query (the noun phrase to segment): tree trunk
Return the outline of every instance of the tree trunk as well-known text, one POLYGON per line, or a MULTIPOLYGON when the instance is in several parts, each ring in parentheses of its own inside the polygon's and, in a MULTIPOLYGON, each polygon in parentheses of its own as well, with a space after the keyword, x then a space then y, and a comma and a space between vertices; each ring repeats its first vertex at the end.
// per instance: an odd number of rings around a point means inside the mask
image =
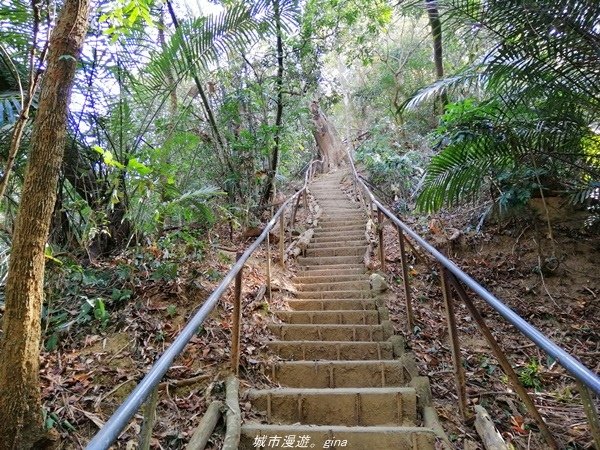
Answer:
POLYGON ((271 160, 270 167, 266 179, 265 187, 261 201, 262 206, 268 204, 273 192, 273 188, 278 165, 280 146, 281 130, 283 110, 283 77, 284 67, 283 62, 284 58, 283 49, 281 21, 279 4, 279 0, 275 0, 273 5, 275 14, 277 37, 276 35, 277 59, 278 67, 276 79, 277 103, 275 125, 274 145, 271 160))
MULTIPOLYGON (((433 52, 436 76, 437 81, 444 77, 443 60, 442 33, 442 27, 439 15, 439 11, 437 5, 437 0, 425 0, 433 41, 433 52)), ((440 100, 442 105, 442 113, 448 102, 447 95, 444 91, 440 96, 440 100)))
POLYGON ((40 321, 43 295, 44 252, 55 202, 57 185, 66 139, 67 110, 77 62, 84 40, 88 22, 89 0, 66 0, 50 39, 48 64, 44 78, 38 109, 34 123, 28 164, 14 234, 7 281, 3 339, 0 345, 0 450, 26 449, 41 449, 53 446, 54 437, 45 431, 42 416, 39 370, 39 354, 41 335, 40 321))
POLYGON ((345 161, 346 153, 344 149, 344 145, 339 137, 335 128, 327 119, 320 109, 317 102, 313 101, 311 105, 311 110, 313 117, 313 122, 315 126, 313 133, 318 147, 319 155, 323 161, 323 171, 328 172, 340 166, 345 161))

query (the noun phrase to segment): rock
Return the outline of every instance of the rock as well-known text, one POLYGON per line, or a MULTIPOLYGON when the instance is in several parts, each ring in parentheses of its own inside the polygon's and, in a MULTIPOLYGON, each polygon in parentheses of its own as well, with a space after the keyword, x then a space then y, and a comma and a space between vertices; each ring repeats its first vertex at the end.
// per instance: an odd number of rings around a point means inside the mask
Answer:
POLYGON ((378 273, 373 273, 370 277, 370 289, 376 293, 380 293, 384 292, 388 290, 388 286, 386 281, 384 277, 378 273))

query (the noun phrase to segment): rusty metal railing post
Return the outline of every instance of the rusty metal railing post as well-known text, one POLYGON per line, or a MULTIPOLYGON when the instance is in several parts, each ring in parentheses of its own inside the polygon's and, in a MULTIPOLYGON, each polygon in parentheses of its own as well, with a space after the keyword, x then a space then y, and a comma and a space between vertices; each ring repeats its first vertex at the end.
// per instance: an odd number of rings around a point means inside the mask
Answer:
POLYGON ((266 262, 266 282, 267 288, 266 293, 268 298, 270 299, 272 298, 271 279, 271 254, 270 235, 269 231, 266 238, 266 251, 267 255, 266 262))
POLYGON ((398 225, 397 229, 399 241, 400 255, 405 296, 406 312, 407 325, 409 333, 413 333, 414 325, 414 314, 412 304, 412 296, 410 288, 409 277, 408 262, 406 256, 405 243, 405 239, 403 231, 398 225))
POLYGON ((293 238, 293 233, 295 225, 297 211, 299 207, 301 197, 299 194, 294 205, 293 206, 290 220, 290 224, 289 239, 291 245, 293 238))
MULTIPOLYGON (((242 292, 243 266, 236 275, 234 289, 234 299, 232 337, 231 364, 233 372, 237 375, 239 374, 240 344, 241 316, 241 296, 242 292)), ((237 261, 242 256, 241 252, 237 254, 237 261)))
POLYGON ((589 389, 580 380, 576 380, 577 385, 586 416, 587 417, 591 432, 596 448, 600 450, 600 421, 596 407, 589 389))
POLYGON ((285 211, 283 211, 280 217, 279 236, 279 243, 280 263, 281 267, 285 268, 284 251, 285 253, 285 235, 284 231, 285 223, 285 211))
POLYGON ((493 353, 513 387, 521 399, 527 410, 538 426, 542 435, 548 444, 552 449, 557 449, 558 446, 551 433, 536 407, 532 399, 520 381, 519 378, 499 344, 464 288, 452 274, 448 274, 448 279, 457 295, 466 306, 491 348, 493 353))
POLYGON ((152 432, 156 419, 156 410, 158 402, 158 384, 152 391, 143 408, 143 421, 139 441, 139 450, 149 450, 151 445, 152 437, 152 432))
POLYGON ((453 362, 457 393, 459 410, 462 417, 465 422, 469 417, 467 406, 466 383, 464 369, 462 363, 460 348, 452 295, 449 284, 447 270, 440 264, 439 266, 441 286, 445 307, 446 316, 448 327, 448 332, 453 362))
POLYGON ((383 238, 383 228, 384 224, 383 215, 382 211, 378 207, 377 212, 377 228, 378 232, 379 250, 378 248, 379 253, 379 257, 381 265, 381 271, 384 272, 385 270, 385 254, 383 238))

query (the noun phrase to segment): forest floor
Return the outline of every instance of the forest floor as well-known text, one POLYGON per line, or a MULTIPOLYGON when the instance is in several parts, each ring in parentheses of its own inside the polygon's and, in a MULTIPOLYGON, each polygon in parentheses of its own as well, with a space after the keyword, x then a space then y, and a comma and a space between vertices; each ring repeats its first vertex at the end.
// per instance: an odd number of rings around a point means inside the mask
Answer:
MULTIPOLYGON (((600 235, 586 232, 583 226, 584 214, 562 206, 558 199, 548 199, 554 246, 549 238, 546 219, 535 212, 541 210, 538 200, 520 214, 489 224, 479 233, 465 231, 476 217, 465 213, 439 215, 432 219, 408 219, 409 225, 451 258, 464 270, 530 323, 596 373, 600 372, 600 277, 597 264, 600 259, 600 235)), ((405 334, 423 374, 430 377, 433 394, 445 429, 458 448, 472 449, 481 448, 473 424, 466 425, 460 420, 439 277, 435 266, 428 260, 419 261, 411 256, 410 274, 417 324, 410 336, 404 327, 405 308, 402 300, 390 306, 398 332, 405 334)), ((573 449, 594 448, 576 384, 562 368, 482 301, 472 296, 479 310, 512 363, 521 381, 528 389, 538 409, 562 448, 573 449)), ((505 439, 519 449, 544 449, 548 447, 500 368, 489 347, 464 305, 460 304, 456 311, 463 362, 466 372, 468 400, 471 406, 479 403, 488 410, 505 439)), ((391 287, 400 299, 404 299, 397 233, 389 224, 385 231, 388 270, 391 287)))
MULTIPOLYGON (((83 448, 182 328, 190 316, 210 294, 235 260, 235 254, 254 240, 223 226, 211 232, 210 245, 197 244, 207 240, 204 235, 191 239, 189 233, 172 232, 161 242, 126 252, 118 258, 93 262, 89 267, 75 269, 49 264, 48 291, 53 304, 46 310, 47 335, 41 361, 41 380, 48 425, 56 428, 63 438, 61 449, 83 448), (96 296, 106 298, 106 312, 86 308, 96 296), (68 317, 61 316, 60 327, 50 314, 65 309, 68 317)), ((531 323, 597 373, 600 369, 600 276, 597 270, 600 251, 600 236, 584 232, 580 215, 552 208, 554 251, 545 230, 545 222, 535 215, 506 218, 478 233, 466 231, 474 218, 466 214, 440 215, 433 219, 409 219, 410 225, 447 254, 461 267, 531 323), (553 265, 538 269, 546 259, 553 265), (458 239, 447 239, 458 231, 458 239)), ((412 333, 406 332, 398 243, 395 231, 389 224, 384 232, 389 285, 398 301, 388 305, 398 334, 405 334, 423 375, 429 375, 436 405, 446 431, 458 448, 481 449, 473 424, 464 424, 459 418, 438 275, 430 262, 411 257, 411 277, 417 324, 412 333)), ((232 295, 231 288, 165 377, 160 388, 157 419, 152 448, 182 449, 211 400, 224 398, 224 380, 230 366, 232 295)), ((559 366, 479 300, 475 300, 489 324, 563 449, 592 449, 591 438, 575 384, 559 366)), ((481 404, 489 411, 503 436, 519 449, 543 449, 547 448, 465 308, 459 306, 457 314, 470 405, 481 404)), ((259 362, 268 358, 264 346, 270 335, 267 326, 270 310, 280 307, 290 274, 273 265, 274 297, 269 303, 265 298, 264 247, 255 254, 244 270, 243 318, 240 372, 242 386, 266 386, 270 383, 259 362)), ((137 415, 121 436, 115 448, 136 449, 142 414, 137 415)), ((250 406, 242 401, 242 414, 247 414, 250 406)), ((300 210, 299 223, 306 219, 306 211, 300 210)), ((218 437, 208 448, 219 448, 218 437)), ((277 254, 277 243, 272 243, 273 255, 277 254)))
MULTIPOLYGON (((125 300, 116 301, 106 300, 106 321, 102 324, 93 309, 85 320, 76 320, 82 317, 80 304, 68 306, 68 294, 52 305, 53 310, 68 310, 70 317, 78 318, 48 346, 53 334, 48 332, 41 360, 41 381, 48 426, 55 427, 62 436, 61 449, 81 449, 105 422, 174 339, 190 317, 214 290, 235 260, 237 251, 245 249, 254 239, 236 231, 230 240, 228 228, 224 226, 211 234, 212 245, 203 247, 202 256, 189 248, 191 240, 187 234, 183 241, 176 236, 168 236, 168 246, 152 245, 142 250, 136 249, 111 260, 97 261, 82 272, 80 286, 76 288, 80 297, 92 298, 96 296, 110 296, 107 292, 128 293, 125 300), (117 279, 124 267, 130 268, 125 281, 117 279), (153 260, 153 264, 143 264, 144 260, 153 260), (139 251, 149 254, 140 257, 139 251)), ((210 402, 216 399, 224 400, 224 381, 230 370, 230 357, 233 296, 231 287, 168 372, 160 386, 156 421, 151 448, 160 449, 179 449, 185 446, 210 402)), ((276 265, 272 265, 273 298, 269 303, 265 298, 265 267, 266 251, 264 246, 253 255, 244 268, 242 336, 240 366, 241 386, 270 386, 260 363, 270 358, 265 353, 265 343, 271 335, 266 326, 270 308, 277 308, 290 276, 276 265)), ((142 421, 141 410, 121 435, 114 448, 137 448, 142 421)), ((72 289, 61 265, 50 269, 50 280, 66 294, 72 289)), ((215 439, 207 448, 220 448, 218 428, 215 439)), ((272 254, 277 255, 276 239, 273 235, 272 254)), ((244 415, 249 408, 242 405, 244 415)))

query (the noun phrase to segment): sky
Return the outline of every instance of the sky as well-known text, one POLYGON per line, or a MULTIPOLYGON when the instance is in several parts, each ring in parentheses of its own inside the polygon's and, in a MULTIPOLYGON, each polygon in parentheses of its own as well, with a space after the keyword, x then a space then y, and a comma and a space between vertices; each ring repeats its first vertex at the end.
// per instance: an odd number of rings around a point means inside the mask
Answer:
POLYGON ((177 2, 185 8, 189 8, 197 17, 201 13, 204 15, 210 15, 219 12, 223 9, 222 6, 211 3, 207 0, 184 0, 177 2))

